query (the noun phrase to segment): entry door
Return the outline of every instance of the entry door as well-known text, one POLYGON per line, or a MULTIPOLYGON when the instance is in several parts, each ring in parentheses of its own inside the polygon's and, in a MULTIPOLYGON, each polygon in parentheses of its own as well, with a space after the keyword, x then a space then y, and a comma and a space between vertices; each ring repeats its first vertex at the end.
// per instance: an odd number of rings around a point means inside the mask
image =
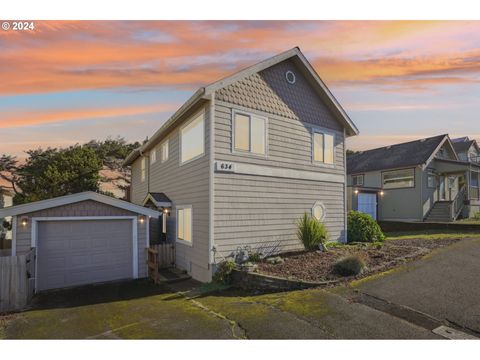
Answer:
POLYGON ((365 213, 369 215, 375 220, 377 220, 377 194, 375 193, 359 193, 358 196, 358 211, 365 213))
POLYGON ((439 199, 442 200, 446 200, 446 185, 445 176, 440 176, 439 187, 439 199))

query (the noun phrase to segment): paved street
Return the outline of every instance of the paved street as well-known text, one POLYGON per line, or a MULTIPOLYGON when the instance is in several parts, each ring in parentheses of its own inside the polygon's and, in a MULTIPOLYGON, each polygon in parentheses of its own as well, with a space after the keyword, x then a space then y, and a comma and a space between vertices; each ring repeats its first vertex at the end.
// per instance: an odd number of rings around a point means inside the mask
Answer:
POLYGON ((417 261, 402 269, 388 275, 361 282, 356 288, 362 292, 393 303, 408 307, 442 321, 448 321, 461 327, 466 327, 480 333, 480 239, 467 239, 444 249, 440 250, 421 260, 417 261))

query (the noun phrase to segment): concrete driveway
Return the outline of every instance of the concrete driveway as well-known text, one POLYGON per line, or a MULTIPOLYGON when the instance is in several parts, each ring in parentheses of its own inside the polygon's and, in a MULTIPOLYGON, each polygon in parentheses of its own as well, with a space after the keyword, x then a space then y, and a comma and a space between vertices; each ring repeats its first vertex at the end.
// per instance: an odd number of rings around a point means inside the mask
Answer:
POLYGON ((411 263, 407 266, 384 276, 368 278, 364 281, 360 281, 354 286, 361 293, 367 295, 362 299, 364 304, 371 302, 374 307, 382 306, 381 302, 388 302, 386 306, 395 311, 395 304, 407 311, 411 309, 411 315, 420 318, 424 314, 426 319, 431 318, 435 321, 451 324, 460 328, 464 328, 480 333, 480 238, 475 239, 467 239, 441 250, 434 252, 424 259, 411 263))
POLYGON ((240 292, 230 291, 207 295, 197 291, 188 293, 191 297, 185 297, 182 286, 177 286, 173 289, 152 285, 143 281, 88 287, 43 295, 38 298, 33 309, 16 315, 0 318, 0 338, 21 339, 358 339, 388 338, 393 339, 439 338, 430 331, 364 305, 350 302, 341 296, 320 289, 263 295, 251 295, 240 292))

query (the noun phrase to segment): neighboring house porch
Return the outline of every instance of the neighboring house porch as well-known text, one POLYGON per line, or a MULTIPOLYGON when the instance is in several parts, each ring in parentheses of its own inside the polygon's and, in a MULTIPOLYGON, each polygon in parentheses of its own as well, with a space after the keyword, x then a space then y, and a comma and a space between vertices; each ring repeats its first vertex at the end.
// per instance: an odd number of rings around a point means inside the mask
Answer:
POLYGON ((465 146, 460 141, 454 145, 447 134, 438 136, 361 152, 347 157, 348 185, 348 208, 370 214, 375 220, 396 221, 416 221, 449 222, 462 218, 471 217, 480 210, 479 178, 480 164, 472 160, 471 151, 476 149, 475 143, 469 140, 473 145, 465 146), (458 149, 467 148, 470 155, 462 158, 458 149))
POLYGON ((451 221, 460 218, 467 218, 472 216, 475 212, 480 211, 480 193, 479 189, 480 175, 480 164, 443 159, 435 159, 435 166, 437 173, 436 190, 434 194, 435 203, 425 218, 427 220, 436 220, 451 221))

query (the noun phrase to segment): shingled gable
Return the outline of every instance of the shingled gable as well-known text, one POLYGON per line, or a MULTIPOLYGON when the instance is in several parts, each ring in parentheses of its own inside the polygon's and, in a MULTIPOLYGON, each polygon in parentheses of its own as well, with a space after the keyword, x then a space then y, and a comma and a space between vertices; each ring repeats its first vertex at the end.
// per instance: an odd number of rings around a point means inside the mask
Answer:
POLYGON ((347 170, 348 174, 352 174, 366 172, 408 167, 410 166, 427 165, 441 146, 446 142, 454 149, 447 134, 432 137, 403 143, 374 149, 369 150, 347 156, 347 170))
POLYGON ((459 153, 464 153, 468 151, 473 144, 478 151, 479 149, 477 142, 474 140, 470 140, 467 138, 463 141, 453 141, 453 146, 456 152, 459 153))
POLYGON ((187 100, 145 144, 131 152, 124 161, 124 166, 131 165, 135 159, 139 157, 143 152, 152 148, 172 126, 193 108, 203 101, 210 100, 212 96, 216 91, 251 75, 262 71, 279 63, 288 59, 292 59, 303 74, 310 82, 312 86, 317 93, 337 119, 345 128, 346 137, 356 135, 360 132, 351 120, 348 115, 333 95, 297 46, 291 49, 263 61, 197 90, 191 98, 187 100))

